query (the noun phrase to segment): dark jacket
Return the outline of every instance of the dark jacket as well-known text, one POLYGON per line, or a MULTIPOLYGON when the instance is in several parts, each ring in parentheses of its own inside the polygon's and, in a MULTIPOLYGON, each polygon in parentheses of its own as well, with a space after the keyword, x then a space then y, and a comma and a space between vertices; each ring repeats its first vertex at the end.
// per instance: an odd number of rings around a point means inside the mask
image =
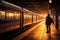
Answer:
POLYGON ((53 20, 50 16, 47 16, 46 19, 46 25, 52 25, 50 24, 54 21, 53 20))

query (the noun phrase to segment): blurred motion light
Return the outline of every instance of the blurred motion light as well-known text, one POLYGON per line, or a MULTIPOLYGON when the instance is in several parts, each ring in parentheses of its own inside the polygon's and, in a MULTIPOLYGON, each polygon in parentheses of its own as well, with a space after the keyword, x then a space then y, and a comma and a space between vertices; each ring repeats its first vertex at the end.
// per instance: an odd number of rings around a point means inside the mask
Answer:
POLYGON ((49 0, 49 3, 52 3, 52 0, 49 0))
POLYGON ((13 16, 13 13, 9 13, 9 16, 13 16))

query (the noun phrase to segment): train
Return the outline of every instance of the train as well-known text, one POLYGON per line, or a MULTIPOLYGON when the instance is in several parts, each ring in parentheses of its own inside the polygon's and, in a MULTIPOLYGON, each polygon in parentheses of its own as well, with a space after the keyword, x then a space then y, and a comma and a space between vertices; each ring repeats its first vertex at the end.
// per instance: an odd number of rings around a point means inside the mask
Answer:
POLYGON ((13 28, 15 28, 16 29, 20 27, 20 28, 22 28, 28 25, 30 25, 41 21, 42 17, 38 15, 37 13, 32 12, 33 11, 27 10, 27 9, 23 8, 22 7, 18 6, 17 5, 1 0, 0 0, 0 30, 1 28, 8 28, 10 30, 10 28, 11 28, 11 30, 13 30, 13 28), (13 27, 13 28, 10 27, 10 28, 8 28, 10 26, 20 25, 19 27, 16 27, 17 28, 13 27))

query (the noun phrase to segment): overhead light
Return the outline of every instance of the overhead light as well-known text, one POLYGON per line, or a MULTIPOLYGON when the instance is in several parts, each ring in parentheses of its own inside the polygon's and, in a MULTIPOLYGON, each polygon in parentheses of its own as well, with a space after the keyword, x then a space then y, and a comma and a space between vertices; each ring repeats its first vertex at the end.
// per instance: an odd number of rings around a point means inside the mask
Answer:
POLYGON ((49 0, 49 3, 52 3, 52 0, 49 0))

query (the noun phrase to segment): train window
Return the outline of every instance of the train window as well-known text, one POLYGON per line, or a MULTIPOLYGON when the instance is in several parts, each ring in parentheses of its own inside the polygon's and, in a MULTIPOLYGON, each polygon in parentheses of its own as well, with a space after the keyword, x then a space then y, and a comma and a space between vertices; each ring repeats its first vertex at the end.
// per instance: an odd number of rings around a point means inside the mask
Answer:
POLYGON ((0 11, 0 19, 3 20, 5 19, 5 11, 0 11))
POLYGON ((32 22, 32 15, 28 13, 24 13, 24 26, 27 25, 31 24, 32 22))
POLYGON ((36 15, 33 15, 33 23, 37 22, 36 21, 36 15))
POLYGON ((39 22, 44 19, 44 17, 38 16, 37 17, 37 22, 39 22))
POLYGON ((41 17, 37 16, 37 22, 39 22, 40 18, 41 17))
POLYGON ((16 20, 20 19, 20 12, 14 12, 14 19, 16 20))
POLYGON ((13 18, 13 13, 11 12, 10 12, 6 13, 6 15, 8 20, 12 20, 13 18))

